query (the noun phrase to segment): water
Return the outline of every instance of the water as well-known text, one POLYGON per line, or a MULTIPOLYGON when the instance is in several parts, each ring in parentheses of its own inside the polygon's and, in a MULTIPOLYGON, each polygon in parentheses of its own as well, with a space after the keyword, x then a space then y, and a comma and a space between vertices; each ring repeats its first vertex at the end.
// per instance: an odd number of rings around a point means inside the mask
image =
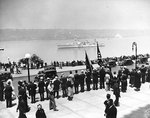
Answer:
MULTIPOLYGON (((26 37, 19 37, 18 39, 18 34, 14 36, 6 36, 4 37, 1 32, 0 35, 0 47, 5 49, 4 50, 0 52, 0 61, 3 62, 8 62, 8 57, 10 61, 17 61, 25 56, 26 53, 35 54, 42 58, 45 62, 49 63, 52 61, 64 61, 81 60, 85 60, 85 51, 86 49, 88 55, 91 60, 96 58, 97 57, 96 52, 96 47, 80 48, 60 49, 57 48, 57 44, 63 44, 72 42, 76 39, 74 38, 71 39, 67 38, 59 39, 57 38, 53 39, 52 37, 48 39, 47 40, 45 35, 44 39, 40 37, 32 35, 28 36, 28 40, 26 37), (9 37, 9 40, 2 40, 7 37, 9 37)), ((95 38, 100 43, 104 43, 106 47, 100 47, 101 53, 103 57, 121 56, 124 55, 133 55, 135 51, 132 51, 132 44, 134 41, 137 42, 138 46, 138 54, 143 54, 150 53, 149 39, 150 37, 148 36, 143 36, 139 35, 141 36, 116 37, 112 37, 108 36, 97 38, 93 36, 93 38, 80 38, 79 41, 84 41, 89 40, 87 41, 93 42, 95 38)))

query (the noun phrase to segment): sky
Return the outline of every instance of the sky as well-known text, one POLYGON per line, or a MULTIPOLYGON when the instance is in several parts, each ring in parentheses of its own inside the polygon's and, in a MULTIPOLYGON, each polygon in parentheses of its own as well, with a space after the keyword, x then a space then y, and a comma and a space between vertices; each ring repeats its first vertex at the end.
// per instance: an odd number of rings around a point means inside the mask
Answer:
POLYGON ((0 29, 150 29, 150 0, 0 0, 0 29))

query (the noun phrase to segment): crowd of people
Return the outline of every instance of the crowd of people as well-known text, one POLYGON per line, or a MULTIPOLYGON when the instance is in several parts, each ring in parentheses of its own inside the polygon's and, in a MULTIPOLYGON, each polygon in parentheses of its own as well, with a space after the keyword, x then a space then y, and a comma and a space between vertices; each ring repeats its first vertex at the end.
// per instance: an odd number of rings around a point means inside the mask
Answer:
MULTIPOLYGON (((115 100, 107 100, 108 103, 103 103, 106 105, 105 114, 106 118, 110 118, 110 113, 112 111, 108 109, 112 108, 112 104, 113 105, 113 109, 117 112, 114 107, 118 107, 119 105, 120 92, 127 92, 128 86, 129 83, 131 87, 135 87, 135 90, 138 91, 140 90, 141 84, 146 82, 150 82, 150 69, 145 67, 143 64, 142 66, 135 69, 130 70, 126 67, 121 66, 118 72, 112 72, 110 68, 102 66, 101 67, 97 69, 93 69, 92 73, 88 68, 86 72, 82 70, 80 74, 77 69, 73 75, 72 71, 70 71, 70 73, 67 77, 63 72, 59 78, 57 75, 53 78, 46 77, 48 78, 41 77, 38 83, 35 81, 29 83, 19 80, 18 83, 18 103, 17 112, 19 109, 19 118, 24 118, 25 116, 26 118, 25 113, 30 111, 30 108, 28 104, 28 98, 32 99, 31 100, 31 104, 32 103, 38 102, 36 100, 37 91, 40 95, 40 101, 44 101, 45 99, 49 100, 49 110, 51 110, 58 111, 57 106, 55 100, 55 98, 59 99, 60 97, 67 98, 68 101, 72 101, 74 96, 74 94, 78 94, 81 92, 101 89, 105 89, 107 91, 112 91, 115 96, 115 100)), ((2 81, 0 81, 0 100, 3 101, 5 95, 6 103, 6 107, 11 107, 12 105, 12 97, 14 89, 13 85, 12 84, 12 80, 11 82, 10 80, 6 82, 6 86, 4 88, 4 85, 2 81)), ((39 113, 36 114, 44 114, 45 114, 44 110, 43 110, 41 105, 38 105, 38 109, 39 113)), ((112 118, 116 118, 114 114, 114 117, 111 117, 112 118)), ((39 115, 37 115, 37 118, 38 118, 39 115)), ((109 96, 108 99, 110 98, 109 96)))

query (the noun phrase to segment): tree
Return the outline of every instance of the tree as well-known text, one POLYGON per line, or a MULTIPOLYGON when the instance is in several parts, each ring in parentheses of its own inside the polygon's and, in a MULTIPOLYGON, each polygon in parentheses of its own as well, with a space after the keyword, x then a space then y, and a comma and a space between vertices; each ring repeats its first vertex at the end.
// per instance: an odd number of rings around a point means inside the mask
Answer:
POLYGON ((40 57, 35 54, 34 53, 31 57, 31 64, 32 62, 34 66, 35 64, 38 69, 41 65, 42 68, 44 62, 40 57))

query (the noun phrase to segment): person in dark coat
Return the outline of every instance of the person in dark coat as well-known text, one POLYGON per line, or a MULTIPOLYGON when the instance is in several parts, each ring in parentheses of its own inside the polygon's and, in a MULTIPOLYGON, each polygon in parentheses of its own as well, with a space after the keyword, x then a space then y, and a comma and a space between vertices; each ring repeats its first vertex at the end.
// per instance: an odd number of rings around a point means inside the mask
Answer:
POLYGON ((27 113, 30 109, 30 106, 29 108, 27 98, 29 98, 28 94, 27 96, 26 88, 23 81, 21 80, 17 83, 19 84, 18 89, 18 95, 23 97, 21 98, 24 100, 25 104, 25 110, 27 113))
POLYGON ((145 83, 146 77, 146 68, 143 64, 142 67, 140 69, 142 79, 142 83, 145 83))
POLYGON ((16 111, 18 112, 19 109, 19 117, 17 118, 27 118, 25 113, 26 111, 26 105, 22 97, 23 96, 19 96, 18 106, 17 107, 16 111))
MULTIPOLYGON (((111 98, 111 95, 109 94, 106 95, 107 100, 104 101, 105 108, 104 112, 104 116, 108 116, 107 115, 107 114, 109 107, 109 102, 111 98)), ((106 117, 106 118, 107 118, 108 117, 106 117)))
POLYGON ((127 80, 128 76, 124 73, 123 72, 121 79, 121 90, 122 92, 126 92, 127 88, 127 80))
POLYGON ((91 90, 90 86, 91 82, 91 71, 90 73, 89 69, 87 69, 86 76, 86 81, 87 91, 90 91, 91 90))
POLYGON ((130 87, 134 87, 135 79, 135 69, 132 69, 130 73, 130 80, 129 81, 130 87))
POLYGON ((6 106, 7 108, 12 106, 12 92, 13 90, 11 86, 9 85, 12 83, 8 82, 7 85, 6 85, 4 90, 6 102, 6 106))
POLYGON ((4 89, 4 84, 0 79, 0 101, 3 101, 4 99, 4 91, 3 93, 4 89))
POLYGON ((113 104, 113 100, 111 98, 109 101, 109 109, 108 107, 106 118, 117 118, 117 109, 116 108, 113 104))
POLYGON ((104 77, 105 79, 105 73, 106 73, 104 68, 103 65, 99 72, 100 80, 100 89, 105 88, 104 79, 105 81, 104 77))
POLYGON ((140 70, 136 70, 138 71, 135 73, 135 84, 134 85, 136 89, 134 90, 139 91, 140 90, 141 84, 141 75, 140 70))
POLYGON ((67 76, 66 78, 62 72, 60 80, 61 81, 61 85, 62 93, 63 94, 62 97, 67 97, 67 76))
POLYGON ((96 69, 94 69, 93 72, 93 90, 98 90, 98 73, 96 69))
POLYGON ((41 104, 39 104, 37 105, 36 118, 47 118, 46 114, 45 113, 44 109, 43 109, 41 104))
POLYGON ((119 106, 119 100, 120 94, 120 90, 118 82, 117 81, 114 83, 113 90, 113 94, 114 94, 116 98, 114 102, 115 106, 119 106))
POLYGON ((146 81, 149 82, 150 82, 150 68, 147 69, 147 74, 146 81))
POLYGON ((54 83, 54 97, 57 97, 57 99, 59 98, 59 94, 60 84, 60 79, 59 81, 58 76, 55 76, 54 80, 55 79, 53 83, 54 83), (57 93, 57 96, 56 95, 57 93))
POLYGON ((84 85, 85 79, 85 75, 83 70, 81 70, 81 74, 80 75, 79 74, 80 78, 79 82, 80 80, 79 84, 80 82, 80 88, 81 86, 80 92, 84 92, 84 85))
POLYGON ((40 100, 43 101, 44 101, 44 90, 45 84, 42 76, 40 79, 40 82, 38 84, 40 96, 40 100))
POLYGON ((35 86, 37 85, 32 82, 31 81, 29 85, 28 88, 29 86, 29 91, 31 98, 31 103, 35 103, 36 88, 38 88, 35 86))
POLYGON ((77 70, 75 70, 74 78, 74 82, 75 94, 78 94, 79 92, 79 75, 77 70))
POLYGON ((119 81, 119 87, 121 82, 123 72, 123 68, 122 65, 118 71, 117 78, 119 79, 118 83, 119 81))

